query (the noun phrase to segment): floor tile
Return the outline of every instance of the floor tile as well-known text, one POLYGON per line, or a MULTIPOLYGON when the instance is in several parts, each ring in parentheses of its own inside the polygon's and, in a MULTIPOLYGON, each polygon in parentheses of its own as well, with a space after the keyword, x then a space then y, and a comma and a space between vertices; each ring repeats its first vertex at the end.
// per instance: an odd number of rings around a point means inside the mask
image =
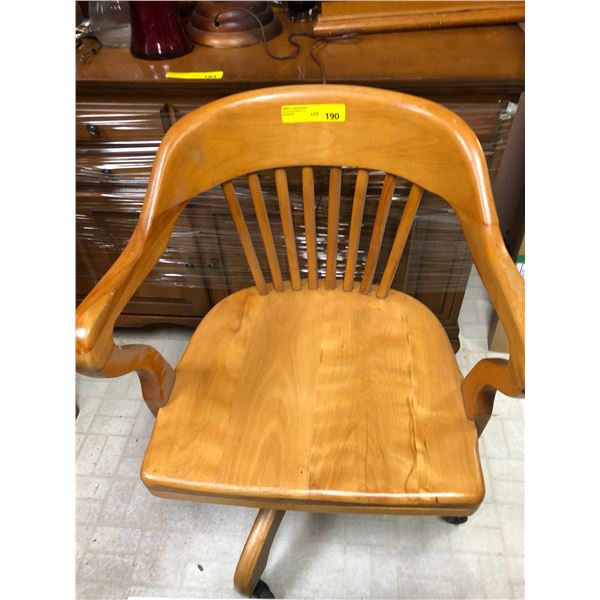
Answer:
POLYGON ((480 322, 475 298, 465 298, 463 301, 458 319, 459 325, 468 324, 479 324, 480 322))
POLYGON ((499 525, 495 502, 486 499, 480 506, 475 513, 468 518, 468 523, 473 526, 480 527, 487 527, 498 528, 499 525))
POLYGON ((398 598, 410 600, 440 600, 444 599, 457 598, 455 583, 449 580, 437 581, 428 578, 422 579, 410 579, 404 578, 400 574, 398 585, 398 598))
POLYGON ((139 478, 140 477, 140 473, 142 458, 136 457, 122 457, 119 462, 117 475, 139 478))
MULTIPOLYGON (((417 547, 419 551, 431 552, 429 551, 445 552, 450 551, 450 533, 452 526, 444 521, 439 517, 413 517, 418 521, 420 526, 419 535, 416 536, 417 547)), ((410 551, 410 545, 400 543, 401 552, 405 552, 410 551)))
POLYGON ((86 435, 82 433, 76 433, 75 437, 76 439, 76 445, 75 449, 76 455, 77 456, 81 448, 82 447, 86 437, 86 435))
POLYGON ((100 456, 95 466, 94 474, 99 475, 110 475, 116 472, 122 454, 127 442, 127 438, 119 435, 110 435, 107 439, 100 456))
POLYGON ((344 576, 345 552, 344 544, 306 544, 295 546, 292 540, 283 539, 276 547, 277 537, 272 552, 272 556, 266 569, 264 578, 272 589, 282 597, 297 598, 340 598, 344 596, 345 584, 344 576))
POLYGON ((453 555, 451 552, 429 551, 421 551, 410 554, 401 553, 398 568, 399 576, 401 580, 412 579, 424 579, 429 578, 433 580, 449 580, 453 579, 455 572, 455 567, 453 563, 453 555))
POLYGON ((112 398, 124 398, 128 397, 129 390, 133 388, 133 384, 137 383, 138 378, 135 372, 117 377, 110 378, 110 384, 107 389, 106 396, 112 398))
POLYGON ((78 578, 84 580, 106 583, 115 582, 128 578, 134 568, 135 557, 132 555, 118 555, 111 553, 106 553, 88 552, 81 561, 78 570, 78 578))
POLYGON ((146 446, 153 428, 155 420, 154 417, 150 411, 145 405, 139 413, 130 432, 131 435, 137 437, 142 437, 145 441, 146 446))
POLYGON ((497 504, 498 515, 503 541, 503 546, 505 555, 523 557, 523 504, 497 504))
POLYGON ((76 508, 75 510, 77 527, 81 524, 93 524, 97 523, 98 517, 103 505, 103 499, 85 498, 76 498, 76 508))
POLYGON ((77 475, 89 475, 93 473, 102 452, 108 436, 95 434, 88 434, 77 457, 76 466, 77 475))
POLYGON ((75 425, 76 432, 82 434, 88 432, 91 424, 96 414, 96 412, 101 401, 99 398, 82 397, 78 396, 77 400, 79 407, 79 413, 75 425))
POLYGON ((190 594, 197 594, 201 597, 211 597, 211 594, 221 592, 230 594, 226 597, 243 597, 237 594, 233 588, 232 582, 236 566, 236 562, 209 561, 207 560, 197 559, 188 562, 185 566, 183 575, 182 588, 183 596, 186 597, 190 594))
POLYGON ((346 545, 345 549, 344 564, 344 598, 371 598, 371 547, 367 545, 346 545))
POLYGON ((480 438, 484 448, 486 456, 492 458, 508 458, 509 455, 505 438, 505 434, 503 426, 504 422, 501 420, 492 418, 488 423, 480 438))
POLYGON ((90 432, 95 433, 117 435, 128 435, 131 431, 134 424, 134 418, 116 417, 111 417, 100 415, 96 415, 93 420, 90 427, 90 432))
POLYGON ((506 419, 516 421, 523 421, 523 399, 506 397, 502 393, 497 392, 495 397, 493 415, 502 419, 506 419))
POLYGON ((507 567, 505 557, 501 555, 480 555, 479 558, 483 585, 486 598, 500 600, 512 597, 512 587, 510 581, 507 567))
POLYGON ((138 543, 143 532, 139 529, 135 529, 119 527, 103 527, 97 527, 89 544, 89 550, 96 552, 134 554, 137 550, 138 543))
POLYGON ((97 414, 102 415, 116 417, 136 417, 143 403, 141 400, 137 400, 113 398, 105 397, 98 408, 97 414))
POLYGON ((147 447, 148 439, 145 437, 140 436, 132 433, 128 438, 123 454, 124 457, 132 457, 140 459, 140 465, 145 453, 147 447))
POLYGON ((83 559, 84 555, 87 553, 88 547, 95 529, 95 525, 83 524, 79 522, 76 528, 76 558, 78 562, 83 559))
POLYGON ((524 452, 524 440, 523 421, 507 420, 502 421, 504 437, 508 450, 508 454, 510 458, 518 459, 522 460, 524 452))
POLYGON ((348 515, 345 520, 346 544, 375 544, 385 546, 396 546, 402 527, 398 517, 391 516, 357 515, 348 515))
POLYGON ((89 476, 79 476, 78 474, 76 484, 76 498, 90 498, 97 499, 104 498, 106 495, 110 486, 110 481, 108 478, 89 476))
POLYGON ((78 579, 76 587, 77 600, 124 600, 124 587, 122 583, 107 580, 100 582, 91 582, 78 579))
POLYGON ((522 460, 498 458, 488 458, 487 462, 490 474, 493 480, 512 481, 523 481, 524 477, 524 464, 522 460))
POLYGON ((370 557, 370 597, 373 599, 397 599, 399 594, 398 587, 398 555, 394 552, 390 552, 390 548, 373 545, 371 548, 370 557))
POLYGON ((524 500, 524 483, 521 481, 499 480, 494 480, 492 483, 497 504, 523 504, 524 500))
POLYGON ((494 554, 503 552, 503 540, 501 532, 499 528, 483 527, 476 527, 468 522, 462 525, 457 526, 450 536, 451 546, 452 550, 457 552, 472 553, 489 553, 494 554))
POLYGON ((91 397, 93 398, 98 397, 100 398, 105 396, 112 379, 108 378, 95 378, 82 376, 76 379, 76 394, 78 399, 78 403, 81 410, 81 403, 83 398, 87 397, 91 397))
POLYGON ((507 566, 510 580, 514 584, 523 585, 524 581, 524 561, 522 557, 507 556, 507 566))

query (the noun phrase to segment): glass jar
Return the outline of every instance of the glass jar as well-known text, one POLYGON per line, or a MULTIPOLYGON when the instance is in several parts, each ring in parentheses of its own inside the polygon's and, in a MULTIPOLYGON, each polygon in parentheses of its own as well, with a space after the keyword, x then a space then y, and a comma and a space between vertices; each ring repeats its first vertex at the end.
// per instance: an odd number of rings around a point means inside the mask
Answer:
POLYGON ((90 27, 91 31, 97 39, 101 42, 103 46, 116 48, 129 47, 131 40, 131 31, 129 7, 129 2, 114 0, 109 1, 93 1, 89 3, 90 27))
POLYGON ((174 58, 191 52, 194 46, 182 25, 180 16, 179 3, 175 1, 135 1, 130 4, 131 14, 131 53, 138 58, 149 59, 161 59, 174 58))

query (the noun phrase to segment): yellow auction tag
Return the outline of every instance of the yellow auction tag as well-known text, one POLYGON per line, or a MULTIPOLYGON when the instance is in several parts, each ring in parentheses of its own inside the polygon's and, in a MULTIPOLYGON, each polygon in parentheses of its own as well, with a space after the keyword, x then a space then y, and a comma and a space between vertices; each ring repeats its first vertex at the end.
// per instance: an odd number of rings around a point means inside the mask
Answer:
POLYGON ((346 118, 345 109, 345 104, 320 104, 298 105, 285 105, 281 106, 281 113, 282 123, 328 122, 345 122, 346 118))
POLYGON ((223 76, 223 71, 215 71, 211 72, 166 72, 166 78, 183 79, 201 79, 206 80, 221 79, 223 76))

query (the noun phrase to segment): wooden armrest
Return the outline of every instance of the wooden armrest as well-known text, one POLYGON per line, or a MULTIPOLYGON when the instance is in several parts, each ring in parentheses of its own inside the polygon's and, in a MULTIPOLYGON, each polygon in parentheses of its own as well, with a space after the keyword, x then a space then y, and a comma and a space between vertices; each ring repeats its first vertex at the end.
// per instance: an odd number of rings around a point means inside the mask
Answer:
POLYGON ((143 398, 154 415, 167 401, 174 382, 174 371, 158 351, 150 346, 137 344, 119 347, 114 344, 113 330, 117 318, 138 287, 164 250, 177 215, 174 215, 159 235, 144 235, 141 219, 130 241, 119 258, 78 307, 76 313, 76 367, 78 372, 91 376, 102 377, 113 377, 136 371, 141 380, 143 398))
POLYGON ((498 226, 494 224, 487 227, 483 238, 479 232, 477 239, 469 239, 468 231, 466 234, 476 266, 508 337, 509 345, 509 360, 492 358, 482 360, 475 365, 464 379, 462 388, 467 417, 475 422, 479 435, 483 431, 492 413, 494 395, 496 389, 509 396, 523 396, 525 388, 525 372, 524 281, 505 248, 498 226))

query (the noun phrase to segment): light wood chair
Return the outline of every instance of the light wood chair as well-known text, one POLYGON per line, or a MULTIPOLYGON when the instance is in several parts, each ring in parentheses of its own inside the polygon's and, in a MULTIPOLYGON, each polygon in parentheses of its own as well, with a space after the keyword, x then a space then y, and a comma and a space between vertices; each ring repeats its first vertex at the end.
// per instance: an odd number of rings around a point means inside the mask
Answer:
POLYGON ((440 516, 462 519, 476 510, 485 496, 477 440, 491 416, 495 389, 513 397, 524 393, 524 284, 503 244, 482 149, 472 130, 454 113, 430 101, 394 92, 355 86, 305 85, 256 90, 224 98, 197 109, 176 123, 164 138, 157 155, 138 224, 122 255, 77 309, 76 346, 78 371, 92 376, 113 377, 136 371, 141 381, 142 395, 157 419, 140 472, 150 492, 160 497, 258 507, 259 513, 244 548, 233 580, 242 594, 260 593, 260 580, 275 533, 286 510, 440 516), (154 348, 144 345, 115 346, 112 329, 119 314, 163 252, 179 214, 193 196, 221 184, 256 286, 233 293, 215 306, 200 323, 175 371, 154 348), (463 379, 445 330, 427 307, 411 297, 390 288, 424 189, 445 199, 456 212, 478 271, 508 335, 511 360, 483 359, 463 379), (326 277, 318 279, 313 167, 330 167, 326 277), (354 281, 369 169, 385 172, 362 281, 354 281), (344 166, 357 169, 344 278, 336 278, 341 170, 344 166), (380 283, 373 281, 396 178, 413 182, 380 283), (284 282, 258 174, 261 170, 274 170, 290 277, 284 282), (285 168, 301 167, 308 278, 301 279, 285 168), (232 180, 247 177, 270 271, 270 283, 265 280, 232 180), (282 123, 282 105, 345 104, 345 122, 282 123))

